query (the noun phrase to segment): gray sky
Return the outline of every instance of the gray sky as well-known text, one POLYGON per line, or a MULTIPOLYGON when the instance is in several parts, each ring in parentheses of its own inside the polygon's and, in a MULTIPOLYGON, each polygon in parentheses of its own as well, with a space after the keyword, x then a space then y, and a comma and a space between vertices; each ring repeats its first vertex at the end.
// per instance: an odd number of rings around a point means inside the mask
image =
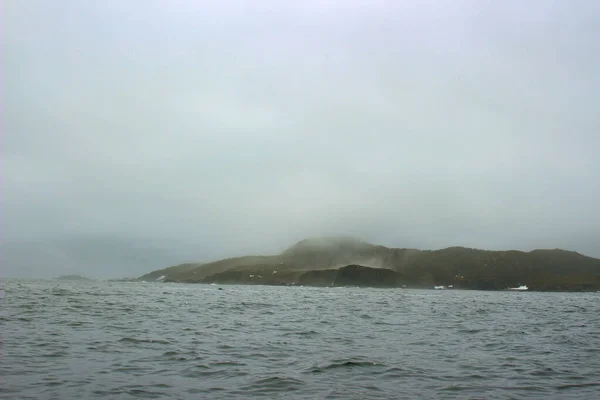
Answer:
POLYGON ((22 0, 3 3, 2 218, 2 276, 52 276, 74 272, 100 277, 130 276, 180 262, 206 260, 249 253, 274 253, 305 237, 344 234, 395 247, 440 248, 455 245, 494 249, 566 248, 600 258, 600 4, 596 1, 324 1, 284 2, 273 0, 212 2, 187 0, 137 1, 22 0))

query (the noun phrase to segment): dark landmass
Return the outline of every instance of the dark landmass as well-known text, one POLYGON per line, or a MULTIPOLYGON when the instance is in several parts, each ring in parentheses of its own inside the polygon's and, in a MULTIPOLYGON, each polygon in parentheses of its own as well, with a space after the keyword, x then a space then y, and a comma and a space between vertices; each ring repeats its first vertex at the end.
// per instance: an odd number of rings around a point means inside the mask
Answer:
POLYGON ((371 244, 350 238, 326 238, 307 239, 299 242, 279 255, 237 257, 204 264, 183 264, 151 272, 137 279, 147 281, 203 283, 283 285, 390 287, 431 288, 435 286, 450 286, 454 289, 503 290, 525 284, 533 291, 600 291, 600 259, 585 256, 578 253, 559 249, 524 252, 520 251, 493 251, 454 247, 438 250, 423 250, 400 248, 390 248, 371 244))
POLYGON ((59 280, 78 281, 91 281, 92 279, 79 275, 64 275, 57 278, 55 278, 59 280))
POLYGON ((139 282, 139 279, 137 278, 117 278, 113 279, 108 279, 107 282, 139 282))
POLYGON ((332 286, 356 286, 379 287, 399 287, 402 283, 402 275, 396 272, 386 268, 374 268, 357 265, 348 265, 337 270, 332 286))

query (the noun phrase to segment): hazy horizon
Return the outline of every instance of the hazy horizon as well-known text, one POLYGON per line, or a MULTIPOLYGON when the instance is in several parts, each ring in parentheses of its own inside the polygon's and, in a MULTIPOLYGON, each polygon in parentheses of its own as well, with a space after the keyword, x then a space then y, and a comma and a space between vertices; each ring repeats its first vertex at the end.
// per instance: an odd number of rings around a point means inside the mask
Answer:
MULTIPOLYGON (((37 276, 29 276, 17 275, 9 276, 1 275, 0 279, 49 279, 56 278, 67 275, 81 275, 88 278, 101 279, 136 278, 146 273, 172 266, 190 263, 209 263, 228 258, 232 258, 246 256, 266 256, 279 254, 298 243, 298 242, 291 243, 279 251, 269 253, 261 252, 256 252, 232 254, 226 255, 218 258, 208 259, 180 260, 174 263, 160 265, 152 269, 144 270, 138 273, 130 274, 117 273, 108 275, 102 271, 92 270, 83 268, 62 268, 60 274, 52 273, 41 274, 37 276)), ((508 251, 516 250, 526 252, 541 250, 563 250, 570 251, 569 249, 551 248, 511 249, 507 249, 473 248, 477 250, 508 251)), ((137 253, 138 259, 146 259, 149 265, 156 265, 156 262, 151 260, 153 249, 140 250, 137 253)), ((456 247, 471 248, 468 246, 455 245, 439 248, 416 248, 412 247, 409 249, 424 250, 442 250, 447 248, 456 247)), ((407 248, 400 246, 384 246, 390 248, 407 248)), ((71 256, 77 257, 79 253, 75 250, 71 256)), ((321 238, 324 237, 309 237, 299 240, 321 238)), ((381 245, 383 244, 362 241, 374 245, 381 245)), ((362 240, 356 237, 342 236, 348 238, 362 240)), ((340 238, 337 236, 326 236, 326 238, 340 238)), ((587 253, 582 255, 590 257, 587 253)), ((110 266, 112 264, 106 263, 110 266)))
POLYGON ((600 11, 595 1, 547 1, 482 3, 474 0, 409 2, 308 1, 301 4, 282 4, 273 0, 212 2, 172 1, 123 2, 33 1, 5 3, 3 12, 2 149, 1 277, 53 277, 72 273, 100 278, 134 276, 170 265, 250 254, 274 254, 307 237, 346 235, 390 247, 433 249, 457 246, 496 250, 567 249, 600 259, 600 113, 596 110, 600 100, 600 11))

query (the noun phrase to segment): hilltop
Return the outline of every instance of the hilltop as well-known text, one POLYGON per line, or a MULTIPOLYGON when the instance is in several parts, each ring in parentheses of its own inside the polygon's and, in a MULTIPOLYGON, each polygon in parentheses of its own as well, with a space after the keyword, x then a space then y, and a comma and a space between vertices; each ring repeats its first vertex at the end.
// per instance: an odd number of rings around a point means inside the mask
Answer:
POLYGON ((550 291, 555 290, 573 291, 600 290, 600 259, 585 256, 578 253, 559 249, 524 251, 494 251, 457 247, 435 250, 421 250, 406 248, 390 248, 346 237, 306 238, 277 255, 251 256, 231 258, 207 263, 183 264, 151 272, 138 278, 145 281, 155 281, 197 283, 225 283, 287 285, 297 284, 328 286, 343 281, 341 267, 345 273, 352 271, 352 280, 345 284, 360 286, 387 286, 430 287, 442 285, 465 289, 498 290, 525 284, 532 290, 550 291))

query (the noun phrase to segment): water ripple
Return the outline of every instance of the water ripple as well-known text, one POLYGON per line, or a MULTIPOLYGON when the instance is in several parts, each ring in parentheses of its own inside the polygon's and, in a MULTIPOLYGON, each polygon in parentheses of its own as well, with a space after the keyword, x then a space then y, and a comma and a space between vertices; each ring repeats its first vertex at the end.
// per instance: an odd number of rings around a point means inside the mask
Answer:
POLYGON ((375 399, 387 398, 486 399, 524 398, 592 399, 600 390, 600 297, 595 293, 531 293, 446 291, 304 288, 245 286, 224 286, 225 291, 209 285, 150 284, 104 282, 6 281, 0 317, 0 343, 2 349, 0 397, 29 399, 46 398, 123 398, 194 399, 198 398, 375 399))

